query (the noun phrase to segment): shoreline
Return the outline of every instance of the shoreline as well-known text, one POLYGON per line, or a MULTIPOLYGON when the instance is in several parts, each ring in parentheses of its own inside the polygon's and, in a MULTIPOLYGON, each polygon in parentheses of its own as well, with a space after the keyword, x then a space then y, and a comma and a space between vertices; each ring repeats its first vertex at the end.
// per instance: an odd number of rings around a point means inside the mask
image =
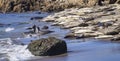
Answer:
POLYGON ((111 40, 118 37, 119 38, 120 36, 119 31, 116 30, 117 26, 119 29, 120 19, 120 14, 119 16, 120 7, 119 7, 120 5, 116 4, 112 4, 114 5, 102 6, 98 8, 99 7, 92 7, 82 8, 78 9, 80 8, 75 8, 67 9, 63 11, 61 11, 57 13, 55 13, 46 17, 42 19, 42 21, 49 22, 50 22, 54 25, 51 26, 59 26, 63 29, 69 29, 71 32, 66 35, 66 36, 68 39, 72 37, 76 39, 77 39, 77 37, 81 39, 82 38, 90 38, 103 39, 111 40))

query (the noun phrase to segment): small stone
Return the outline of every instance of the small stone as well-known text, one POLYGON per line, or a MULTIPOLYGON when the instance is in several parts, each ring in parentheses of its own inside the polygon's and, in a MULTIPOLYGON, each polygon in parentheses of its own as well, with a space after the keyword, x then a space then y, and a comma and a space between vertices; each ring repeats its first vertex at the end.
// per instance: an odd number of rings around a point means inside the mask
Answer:
POLYGON ((42 30, 43 29, 49 29, 49 27, 47 26, 43 26, 42 30))
POLYGON ((48 19, 50 20, 44 20, 47 22, 54 22, 56 20, 52 20, 48 19))
POLYGON ((43 19, 43 17, 32 17, 31 20, 34 20, 43 19))

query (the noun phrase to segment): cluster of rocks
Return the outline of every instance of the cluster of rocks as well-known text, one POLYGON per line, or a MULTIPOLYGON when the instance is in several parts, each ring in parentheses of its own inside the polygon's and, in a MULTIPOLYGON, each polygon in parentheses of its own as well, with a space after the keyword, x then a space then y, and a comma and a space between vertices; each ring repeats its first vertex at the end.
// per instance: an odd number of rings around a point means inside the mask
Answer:
POLYGON ((50 12, 53 11, 59 11, 63 10, 67 8, 76 7, 80 7, 78 8, 83 7, 90 6, 101 5, 105 5, 109 4, 120 3, 120 0, 0 0, 0 12, 20 12, 33 11, 38 10, 50 12))
POLYGON ((43 26, 41 29, 39 26, 35 25, 31 26, 33 27, 29 27, 25 29, 29 31, 23 33, 23 36, 28 36, 32 37, 34 35, 40 36, 54 32, 54 31, 49 30, 49 27, 47 26, 43 26))
POLYGON ((120 35, 119 33, 120 31, 120 5, 118 4, 112 4, 114 5, 99 6, 93 7, 79 8, 75 8, 67 9, 63 11, 53 14, 43 19, 43 21, 49 22, 53 22, 53 26, 60 26, 60 27, 65 29, 69 29, 72 31, 66 35, 65 38, 86 38, 90 37, 99 39, 103 38, 101 39, 106 39, 119 40, 120 38, 119 39, 120 35))

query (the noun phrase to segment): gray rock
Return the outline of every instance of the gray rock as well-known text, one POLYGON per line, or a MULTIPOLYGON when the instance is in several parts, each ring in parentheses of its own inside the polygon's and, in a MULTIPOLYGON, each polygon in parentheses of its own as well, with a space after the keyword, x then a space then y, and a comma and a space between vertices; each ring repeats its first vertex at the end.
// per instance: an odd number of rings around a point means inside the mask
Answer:
POLYGON ((106 35, 116 35, 120 33, 117 31, 110 31, 112 32, 107 32, 106 35))
POLYGON ((32 17, 31 20, 34 20, 43 19, 43 17, 32 17))
POLYGON ((49 29, 49 27, 47 26, 43 26, 42 29, 49 29))
POLYGON ((112 39, 110 40, 112 41, 120 41, 120 37, 116 37, 112 39))
POLYGON ((84 38, 82 36, 78 36, 73 33, 70 33, 68 34, 63 38, 68 39, 77 39, 84 38))
POLYGON ((83 27, 90 26, 86 23, 82 23, 78 26, 83 27))
POLYGON ((116 31, 120 32, 120 23, 115 29, 116 31))
POLYGON ((49 20, 51 19, 47 20, 44 21, 48 22, 55 22, 55 20, 49 20))
POLYGON ((37 40, 36 40, 32 42, 28 45, 28 48, 31 53, 36 56, 50 56, 57 55, 65 53, 67 53, 67 46, 65 41, 58 39, 54 37, 50 37, 48 38, 44 38, 37 40))

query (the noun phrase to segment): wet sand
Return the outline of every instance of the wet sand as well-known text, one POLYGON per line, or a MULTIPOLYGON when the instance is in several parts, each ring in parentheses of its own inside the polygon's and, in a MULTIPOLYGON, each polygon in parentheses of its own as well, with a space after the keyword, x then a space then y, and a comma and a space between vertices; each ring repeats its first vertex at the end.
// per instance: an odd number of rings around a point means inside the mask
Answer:
POLYGON ((104 41, 103 41, 91 39, 91 41, 85 42, 79 43, 81 42, 71 42, 67 43, 68 49, 68 53, 66 54, 60 55, 58 56, 46 57, 41 58, 37 57, 36 59, 26 60, 29 61, 118 61, 120 60, 119 55, 120 57, 120 44, 118 43, 113 43, 106 41, 108 42, 104 41))

